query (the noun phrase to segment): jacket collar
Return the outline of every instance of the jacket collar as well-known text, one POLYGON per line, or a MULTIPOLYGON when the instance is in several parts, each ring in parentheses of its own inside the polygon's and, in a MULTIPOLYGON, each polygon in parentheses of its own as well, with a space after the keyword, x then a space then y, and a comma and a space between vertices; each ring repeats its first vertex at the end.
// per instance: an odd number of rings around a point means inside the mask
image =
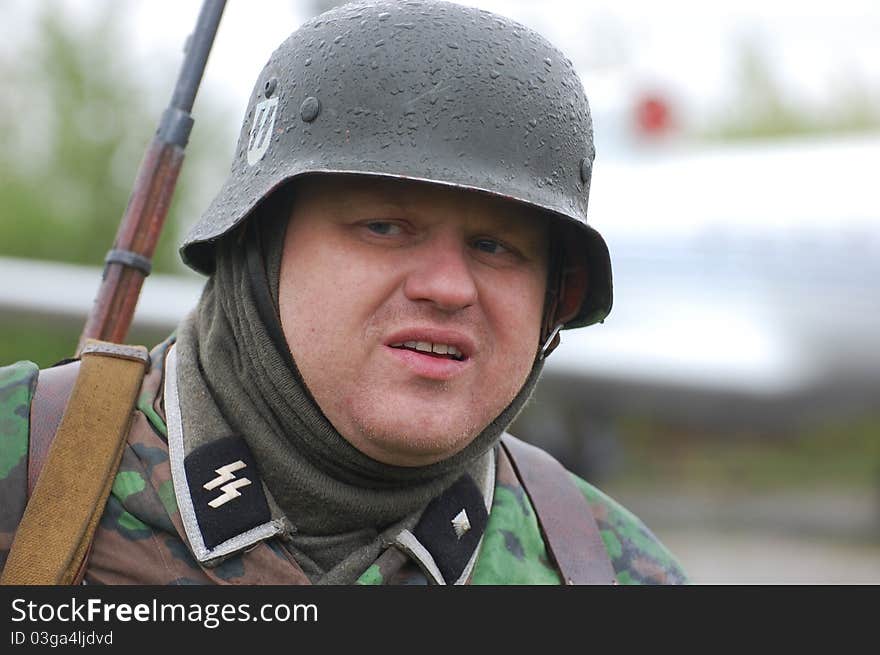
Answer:
MULTIPOLYGON (((234 435, 222 437, 196 448, 189 447, 184 433, 178 386, 176 346, 172 345, 165 356, 164 403, 172 479, 179 512, 193 554, 201 565, 210 567, 265 540, 291 532, 292 528, 260 478, 254 459, 244 439, 234 435)), ((495 452, 487 458, 487 465, 476 480, 467 474, 427 505, 415 529, 401 531, 392 544, 412 558, 433 584, 466 584, 475 564, 493 500, 496 474, 495 452)))
POLYGON ((176 347, 172 346, 166 356, 164 394, 170 461, 175 494, 183 525, 193 554, 201 564, 211 566, 237 552, 248 548, 259 542, 285 532, 290 528, 278 509, 270 509, 270 497, 260 478, 252 455, 243 439, 233 436, 227 436, 192 450, 188 449, 183 429, 178 388, 176 347))

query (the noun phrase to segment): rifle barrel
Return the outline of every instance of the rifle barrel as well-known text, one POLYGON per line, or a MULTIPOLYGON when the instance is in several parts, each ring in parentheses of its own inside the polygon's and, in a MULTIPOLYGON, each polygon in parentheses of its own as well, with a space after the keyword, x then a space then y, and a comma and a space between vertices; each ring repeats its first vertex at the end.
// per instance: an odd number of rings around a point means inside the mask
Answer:
POLYGON ((185 57, 173 93, 170 105, 187 112, 191 112, 203 74, 225 5, 225 0, 206 0, 202 5, 195 29, 188 42, 185 57))
POLYGON ((170 104, 163 113, 159 126, 141 162, 130 198, 117 232, 113 247, 108 253, 100 286, 77 346, 77 357, 89 338, 121 343, 126 340, 142 285, 151 268, 151 260, 169 209, 193 123, 190 113, 199 87, 225 4, 225 0, 204 0, 195 30, 188 40, 184 58, 170 104))

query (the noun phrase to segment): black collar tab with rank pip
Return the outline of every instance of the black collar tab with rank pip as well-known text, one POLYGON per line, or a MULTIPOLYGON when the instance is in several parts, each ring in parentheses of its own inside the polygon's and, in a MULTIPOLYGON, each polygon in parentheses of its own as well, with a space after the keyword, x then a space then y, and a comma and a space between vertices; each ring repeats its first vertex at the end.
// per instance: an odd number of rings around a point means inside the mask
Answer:
POLYGON ((482 492, 469 474, 464 474, 447 490, 428 504, 413 532, 414 536, 430 553, 446 584, 453 584, 461 579, 481 540, 488 521, 488 514, 482 492))
POLYGON ((197 521, 206 547, 211 549, 233 537, 270 521, 270 511, 253 455, 244 440, 237 436, 228 436, 202 445, 186 456, 184 462, 186 473, 197 521))

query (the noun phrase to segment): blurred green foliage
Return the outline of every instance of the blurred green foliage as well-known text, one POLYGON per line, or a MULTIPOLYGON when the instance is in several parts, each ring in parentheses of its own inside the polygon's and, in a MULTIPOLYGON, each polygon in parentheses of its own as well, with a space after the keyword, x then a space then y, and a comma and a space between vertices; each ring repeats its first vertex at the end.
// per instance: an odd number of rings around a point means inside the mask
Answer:
POLYGON ((771 60, 758 40, 744 42, 741 48, 734 89, 727 111, 717 119, 714 126, 704 131, 702 138, 722 140, 763 139, 815 134, 856 133, 880 129, 880 99, 872 94, 873 89, 854 78, 842 75, 837 85, 832 103, 824 109, 805 105, 784 88, 774 74, 771 60))
MULTIPOLYGON (((0 199, 0 256, 53 260, 94 266, 98 270, 111 246, 131 192, 137 169, 171 94, 181 60, 181 51, 157 54, 148 71, 139 71, 127 41, 126 5, 108 0, 91 3, 88 12, 67 13, 72 10, 56 0, 44 0, 36 9, 37 23, 11 57, 0 58, 0 199)), ((223 121, 231 120, 227 110, 201 92, 194 111, 196 124, 169 213, 153 261, 155 272, 185 272, 176 252, 182 231, 193 219, 182 214, 197 204, 195 179, 220 175, 226 170, 230 154, 216 136, 223 121)), ((0 364, 27 358, 45 366, 73 352, 82 324, 53 324, 17 316, 12 320, 0 314, 0 364)), ((182 14, 174 20, 196 19, 182 14)), ((100 280, 96 272, 95 291, 100 280)))
POLYGON ((618 433, 626 462, 616 483, 622 486, 649 487, 660 485, 681 488, 700 487, 717 489, 765 491, 780 488, 800 488, 806 490, 822 486, 876 492, 880 479, 880 414, 840 418, 790 433, 733 433, 719 430, 717 434, 695 433, 680 427, 664 426, 649 418, 625 417, 619 422, 618 433))
MULTIPOLYGON (((60 321, 49 321, 35 317, 16 317, 15 322, 0 322, 0 367, 24 359, 35 362, 43 369, 73 355, 82 329, 82 324, 70 320, 60 321)), ((169 335, 151 330, 133 328, 129 333, 128 343, 139 344, 151 347, 169 335)))
MULTIPOLYGON (((127 48, 123 5, 107 0, 92 5, 87 17, 79 15, 74 22, 60 3, 51 1, 42 3, 35 32, 14 59, 0 60, 0 139, 5 145, 0 151, 0 256, 14 256, 99 265, 109 248, 126 205, 140 161, 170 94, 180 61, 154 62, 160 68, 167 67, 167 90, 160 94, 146 82, 147 77, 130 74, 137 68, 127 48)), ((173 204, 155 254, 154 270, 180 272, 176 248, 182 218, 180 212, 194 191, 185 174, 180 179, 173 204)), ((224 159, 215 140, 199 140, 195 131, 183 171, 212 159, 224 159)), ((197 106, 196 129, 219 121, 220 110, 201 101, 197 106)))

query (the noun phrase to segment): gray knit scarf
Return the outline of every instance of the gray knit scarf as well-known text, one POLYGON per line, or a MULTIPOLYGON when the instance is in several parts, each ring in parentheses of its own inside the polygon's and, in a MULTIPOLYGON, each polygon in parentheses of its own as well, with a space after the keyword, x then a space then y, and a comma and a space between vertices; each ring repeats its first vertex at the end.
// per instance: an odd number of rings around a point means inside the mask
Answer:
POLYGON ((207 282, 195 312, 180 326, 177 346, 183 426, 195 446, 225 433, 241 435, 255 456, 262 477, 273 498, 295 528, 293 543, 296 557, 313 582, 350 583, 372 562, 385 544, 383 535, 414 524, 426 504, 468 471, 474 473, 484 467, 502 433, 529 399, 543 366, 537 361, 524 385, 511 404, 462 451, 445 460, 424 467, 397 467, 375 461, 354 448, 328 421, 309 393, 284 339, 277 308, 279 270, 287 220, 252 217, 247 226, 219 243, 215 272, 207 282))

